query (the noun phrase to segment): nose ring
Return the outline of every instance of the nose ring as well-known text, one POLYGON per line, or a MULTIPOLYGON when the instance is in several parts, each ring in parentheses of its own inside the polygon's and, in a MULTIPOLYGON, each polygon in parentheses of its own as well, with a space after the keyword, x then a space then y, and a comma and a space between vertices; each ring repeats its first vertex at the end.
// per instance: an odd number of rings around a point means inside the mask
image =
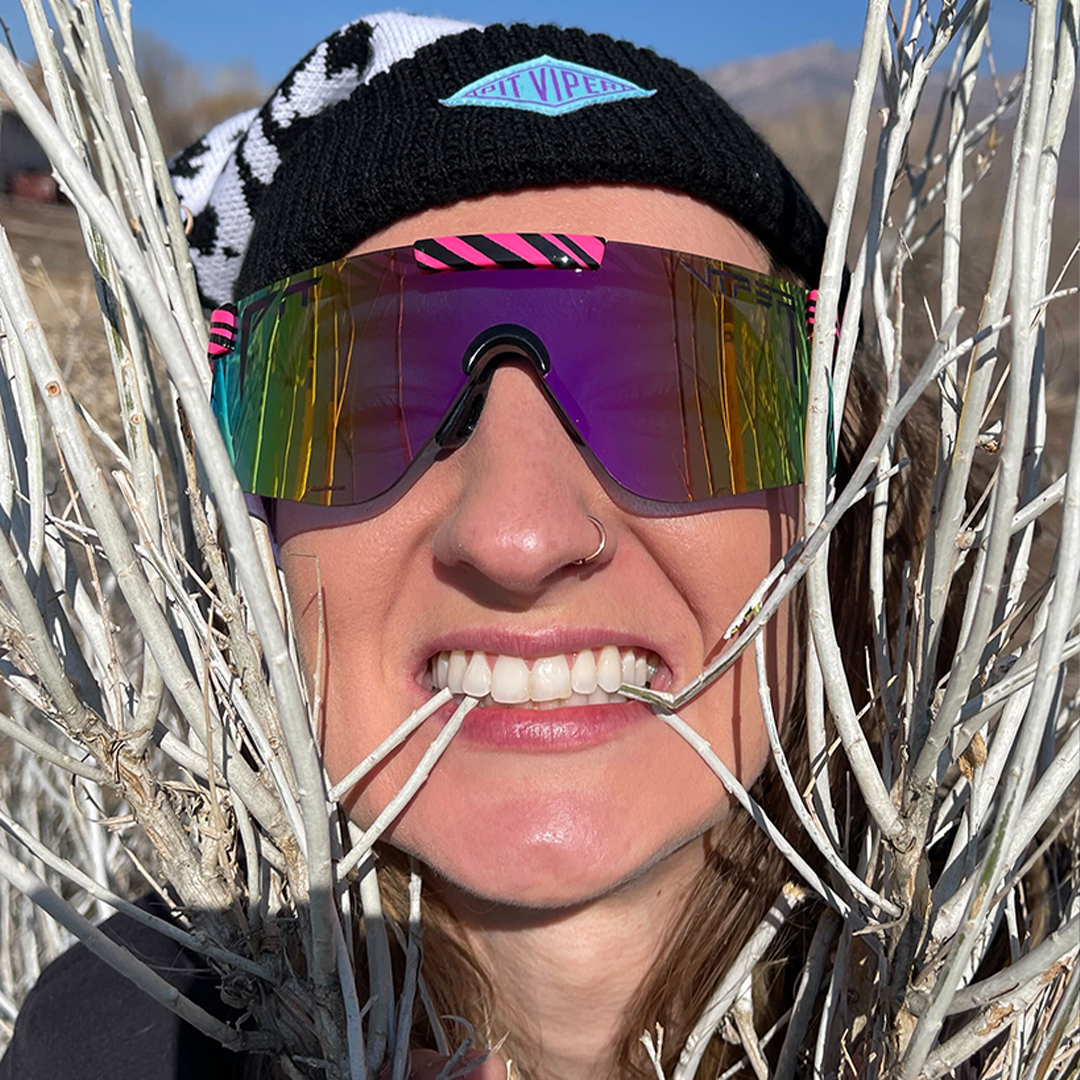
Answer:
POLYGON ((606 544, 606 529, 600 520, 591 515, 586 515, 588 519, 597 527, 600 535, 599 545, 593 553, 584 558, 573 560, 572 565, 580 566, 589 564, 593 562, 601 555, 605 548, 606 544))

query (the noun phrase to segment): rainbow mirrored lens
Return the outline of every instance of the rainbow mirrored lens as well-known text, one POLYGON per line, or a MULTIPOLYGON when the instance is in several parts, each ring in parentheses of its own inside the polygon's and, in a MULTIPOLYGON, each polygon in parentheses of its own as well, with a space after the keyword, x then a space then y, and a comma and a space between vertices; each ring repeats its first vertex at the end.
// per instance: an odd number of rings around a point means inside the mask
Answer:
POLYGON ((289 277, 238 303, 235 348, 216 358, 212 405, 245 492, 324 505, 361 504, 391 490, 414 464, 432 459, 457 404, 477 399, 478 380, 488 380, 498 353, 466 372, 462 365, 479 336, 491 327, 519 326, 541 341, 551 365, 538 363, 538 378, 568 431, 616 484, 642 499, 681 503, 801 483, 810 353, 806 324, 806 291, 800 286, 710 259, 639 245, 608 243, 600 259, 569 237, 548 237, 574 256, 539 264, 519 245, 514 265, 487 262, 433 272, 421 244, 347 258, 289 277))

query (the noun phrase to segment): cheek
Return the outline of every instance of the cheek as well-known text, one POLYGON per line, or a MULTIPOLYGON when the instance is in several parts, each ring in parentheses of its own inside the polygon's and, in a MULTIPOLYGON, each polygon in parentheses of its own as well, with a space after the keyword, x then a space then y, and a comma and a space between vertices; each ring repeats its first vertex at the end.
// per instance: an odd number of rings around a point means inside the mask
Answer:
MULTIPOLYGON (((680 718, 707 741, 710 747, 745 789, 752 788, 771 755, 754 658, 751 650, 745 654, 707 690, 680 710, 680 718)), ((796 665, 792 654, 793 636, 781 630, 778 616, 764 634, 766 654, 769 696, 775 721, 781 728, 792 703, 796 665)), ((714 786, 713 797, 720 789, 720 781, 702 760, 694 767, 708 772, 714 786)))
POLYGON ((291 615, 297 637, 310 701, 321 700, 326 679, 325 645, 328 633, 325 605, 325 592, 322 587, 325 559, 316 545, 306 544, 301 546, 288 541, 280 546, 280 556, 291 615))
MULTIPOLYGON (((383 682, 379 668, 381 628, 391 589, 383 588, 393 572, 379 574, 367 554, 372 547, 333 530, 316 530, 289 540, 281 546, 281 559, 290 606, 308 686, 309 699, 313 704, 328 771, 336 779, 355 764, 360 732, 356 729, 357 703, 369 703, 376 716, 388 712, 381 688, 383 682)), ((382 736, 372 728, 371 734, 377 742, 382 736)))
MULTIPOLYGON (((758 505, 704 514, 685 522, 674 522, 682 531, 673 538, 678 546, 668 562, 671 576, 698 618, 704 648, 700 668, 687 674, 683 684, 722 655, 737 635, 724 637, 769 571, 779 562, 798 536, 801 519, 801 488, 793 487, 757 495, 758 505)), ((770 752, 756 670, 755 650, 752 645, 716 683, 681 711, 682 717, 712 744, 718 755, 748 788, 764 766, 770 752)), ((766 625, 762 633, 769 698, 777 724, 781 727, 793 703, 800 665, 795 606, 788 597, 766 625)))

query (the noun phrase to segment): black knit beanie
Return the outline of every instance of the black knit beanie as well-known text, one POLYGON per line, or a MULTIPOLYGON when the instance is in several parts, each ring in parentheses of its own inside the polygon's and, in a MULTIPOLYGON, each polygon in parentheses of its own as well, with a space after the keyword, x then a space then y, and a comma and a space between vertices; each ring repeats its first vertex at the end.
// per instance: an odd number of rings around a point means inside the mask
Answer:
POLYGON ((700 77, 649 50, 602 35, 551 26, 486 26, 390 13, 356 21, 327 38, 299 63, 263 107, 227 121, 171 162, 175 188, 194 219, 189 239, 203 297, 213 305, 237 298, 275 280, 344 255, 360 241, 407 215, 469 197, 565 183, 639 183, 681 191, 720 208, 756 236, 779 261, 814 285, 820 271, 827 227, 805 193, 762 138, 700 77))

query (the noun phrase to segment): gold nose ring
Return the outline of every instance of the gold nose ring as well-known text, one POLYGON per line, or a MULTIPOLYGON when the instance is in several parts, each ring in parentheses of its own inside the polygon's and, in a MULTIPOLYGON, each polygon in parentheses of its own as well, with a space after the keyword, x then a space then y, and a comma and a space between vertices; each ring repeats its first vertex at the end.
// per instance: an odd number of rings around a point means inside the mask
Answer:
POLYGON ((572 565, 580 566, 589 564, 595 561, 601 555, 605 548, 606 544, 606 529, 600 520, 591 515, 586 515, 599 531, 600 537, 599 545, 594 552, 586 557, 572 561, 572 565))

